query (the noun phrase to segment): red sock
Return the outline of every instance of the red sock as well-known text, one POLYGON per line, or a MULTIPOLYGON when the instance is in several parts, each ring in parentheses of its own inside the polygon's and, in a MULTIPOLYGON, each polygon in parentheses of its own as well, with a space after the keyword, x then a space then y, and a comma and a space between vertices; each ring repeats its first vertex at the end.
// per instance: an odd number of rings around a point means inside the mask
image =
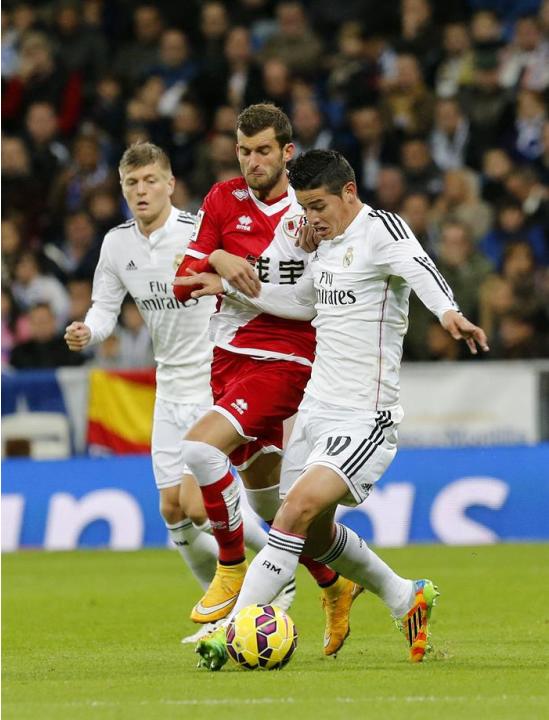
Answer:
POLYGON ((211 523, 212 531, 219 546, 219 563, 228 565, 242 562, 245 558, 243 525, 240 510, 239 495, 240 489, 237 481, 231 473, 227 472, 222 478, 214 483, 201 487, 206 511, 211 523))
POLYGON ((329 567, 308 556, 301 555, 299 562, 306 567, 317 583, 321 587, 326 587, 333 584, 338 578, 338 573, 329 567))

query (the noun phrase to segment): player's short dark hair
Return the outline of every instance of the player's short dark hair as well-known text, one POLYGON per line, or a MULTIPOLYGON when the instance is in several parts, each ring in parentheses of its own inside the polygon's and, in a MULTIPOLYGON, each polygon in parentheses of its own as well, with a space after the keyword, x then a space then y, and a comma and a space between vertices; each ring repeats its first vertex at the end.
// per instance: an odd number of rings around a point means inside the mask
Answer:
POLYGON ((122 173, 151 164, 157 163, 164 170, 170 174, 172 174, 171 162, 167 154, 161 147, 149 142, 136 142, 126 149, 119 163, 119 171, 122 173))
POLYGON ((236 129, 241 131, 246 137, 251 137, 264 130, 269 128, 273 128, 277 142, 281 148, 292 141, 293 132, 289 118, 282 110, 272 103, 258 103, 247 107, 240 113, 237 119, 236 129))
POLYGON ((350 182, 356 182, 355 174, 351 166, 340 152, 333 150, 323 150, 315 149, 299 155, 291 164, 289 170, 289 182, 295 190, 307 190, 325 187, 329 194, 340 195, 344 186, 350 182))

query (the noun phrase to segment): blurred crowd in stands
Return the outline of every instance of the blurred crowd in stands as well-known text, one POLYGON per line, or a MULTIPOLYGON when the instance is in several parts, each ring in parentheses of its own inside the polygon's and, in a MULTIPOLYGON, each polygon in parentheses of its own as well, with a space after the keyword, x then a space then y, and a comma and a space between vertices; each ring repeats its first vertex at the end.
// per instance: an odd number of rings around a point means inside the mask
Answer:
MULTIPOLYGON (((129 217, 118 186, 117 164, 126 145, 148 138, 168 150, 177 180, 173 203, 179 208, 195 212, 212 184, 240 174, 235 154, 234 126, 237 114, 245 105, 270 99, 285 110, 292 120, 297 149, 336 148, 344 153, 355 169, 361 199, 375 207, 401 213, 448 280, 464 313, 487 329, 494 359, 549 357, 549 0, 340 0, 230 0, 134 2, 127 0, 3 1, 2 9, 2 367, 27 368, 93 363, 106 367, 149 366, 153 362, 148 334, 132 301, 126 300, 117 333, 92 354, 82 357, 67 350, 61 335, 68 321, 82 320, 91 301, 91 281, 105 231, 129 217)), ((410 329, 405 349, 405 360, 463 359, 463 348, 449 338, 435 319, 412 296, 410 329)))

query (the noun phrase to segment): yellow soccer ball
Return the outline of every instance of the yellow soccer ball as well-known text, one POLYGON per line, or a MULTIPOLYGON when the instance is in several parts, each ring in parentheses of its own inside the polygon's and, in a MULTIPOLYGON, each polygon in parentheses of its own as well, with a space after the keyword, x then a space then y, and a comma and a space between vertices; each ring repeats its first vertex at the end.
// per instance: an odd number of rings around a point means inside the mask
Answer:
POLYGON ((228 625, 226 632, 228 654, 236 664, 246 669, 280 669, 289 662, 297 647, 297 632, 293 621, 286 613, 276 606, 272 605, 250 605, 239 612, 228 625))

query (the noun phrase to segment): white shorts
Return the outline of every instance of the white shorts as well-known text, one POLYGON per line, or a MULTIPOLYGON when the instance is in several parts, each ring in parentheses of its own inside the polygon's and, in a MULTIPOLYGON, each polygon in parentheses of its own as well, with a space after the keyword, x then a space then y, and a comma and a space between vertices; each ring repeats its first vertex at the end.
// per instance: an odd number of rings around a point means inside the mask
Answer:
POLYGON ((400 407, 392 411, 367 412, 329 404, 305 395, 298 412, 296 421, 282 461, 281 497, 285 497, 300 475, 312 465, 322 465, 330 468, 340 476, 349 488, 349 493, 341 504, 353 506, 361 503, 367 498, 374 483, 379 480, 394 458, 397 450, 397 428, 403 414, 400 407))
POLYGON ((182 474, 190 474, 190 469, 184 464, 182 449, 182 441, 185 434, 193 424, 212 408, 210 404, 184 404, 172 402, 156 398, 154 410, 152 436, 152 462, 156 485, 159 490, 181 484, 182 474))

